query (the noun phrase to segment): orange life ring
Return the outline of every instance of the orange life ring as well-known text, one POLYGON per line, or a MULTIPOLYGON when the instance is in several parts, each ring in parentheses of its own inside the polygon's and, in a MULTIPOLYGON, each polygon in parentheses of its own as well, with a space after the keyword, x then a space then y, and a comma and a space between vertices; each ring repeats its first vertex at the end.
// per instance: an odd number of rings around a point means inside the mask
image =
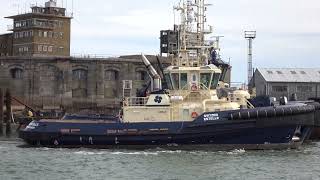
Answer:
POLYGON ((198 117, 198 113, 196 112, 192 112, 191 117, 193 118, 197 118, 198 117))

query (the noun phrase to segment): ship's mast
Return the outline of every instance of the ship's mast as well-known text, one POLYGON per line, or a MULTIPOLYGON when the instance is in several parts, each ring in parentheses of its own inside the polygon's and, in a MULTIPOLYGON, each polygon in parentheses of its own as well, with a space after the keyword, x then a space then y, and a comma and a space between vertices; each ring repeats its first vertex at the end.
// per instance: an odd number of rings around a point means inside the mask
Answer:
POLYGON ((176 65, 183 66, 199 66, 204 64, 207 62, 208 54, 208 49, 211 47, 205 44, 205 35, 212 33, 212 28, 210 25, 208 30, 205 29, 206 17, 205 13, 209 4, 205 4, 205 0, 181 0, 178 6, 174 7, 175 10, 180 11, 181 17, 181 24, 178 26, 179 36, 180 37, 179 42, 180 46, 178 50, 178 64, 176 65))

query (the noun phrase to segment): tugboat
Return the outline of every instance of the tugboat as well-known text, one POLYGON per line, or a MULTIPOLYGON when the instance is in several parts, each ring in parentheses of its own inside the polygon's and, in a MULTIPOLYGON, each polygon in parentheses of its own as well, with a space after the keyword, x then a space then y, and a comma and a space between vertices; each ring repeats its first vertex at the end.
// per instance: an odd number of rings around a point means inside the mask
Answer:
POLYGON ((124 99, 121 111, 117 117, 111 116, 100 117, 90 116, 66 116, 62 119, 52 120, 44 119, 32 122, 24 129, 20 131, 20 137, 29 144, 54 147, 103 147, 139 146, 146 147, 153 146, 157 147, 162 146, 204 146, 217 147, 224 149, 265 149, 294 148, 300 145, 309 137, 314 125, 315 107, 311 105, 298 104, 270 107, 255 108, 246 100, 251 97, 246 91, 226 89, 228 85, 223 82, 225 71, 228 65, 221 60, 217 43, 206 41, 205 37, 212 32, 212 28, 205 29, 207 5, 204 0, 188 1, 181 1, 175 9, 181 13, 181 24, 174 27, 178 35, 178 43, 176 52, 167 56, 172 59, 172 65, 164 69, 161 76, 142 53, 142 60, 148 70, 151 80, 150 94, 145 97, 132 97, 124 99))

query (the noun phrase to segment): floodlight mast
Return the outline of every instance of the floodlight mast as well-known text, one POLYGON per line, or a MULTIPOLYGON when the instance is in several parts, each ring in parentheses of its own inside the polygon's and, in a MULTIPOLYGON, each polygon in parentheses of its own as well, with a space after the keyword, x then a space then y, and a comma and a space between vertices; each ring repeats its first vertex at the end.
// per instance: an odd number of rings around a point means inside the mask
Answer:
POLYGON ((245 37, 248 41, 248 77, 247 81, 248 79, 248 85, 252 79, 253 75, 253 41, 256 37, 256 31, 245 31, 245 37))

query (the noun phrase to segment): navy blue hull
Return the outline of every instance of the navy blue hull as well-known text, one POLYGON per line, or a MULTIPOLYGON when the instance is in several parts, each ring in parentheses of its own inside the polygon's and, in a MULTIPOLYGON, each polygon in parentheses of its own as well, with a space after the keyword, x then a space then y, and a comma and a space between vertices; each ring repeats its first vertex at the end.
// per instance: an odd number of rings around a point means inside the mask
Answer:
MULTIPOLYGON (((105 131, 101 124, 99 125, 81 125, 70 124, 69 126, 63 125, 64 128, 69 127, 75 129, 79 128, 88 130, 92 128, 95 129, 94 133, 84 132, 80 133, 54 132, 34 131, 32 132, 24 130, 20 131, 20 137, 25 140, 30 144, 35 145, 51 146, 84 147, 99 147, 117 145, 168 145, 172 144, 177 145, 202 145, 206 144, 219 145, 245 145, 241 148, 256 149, 257 144, 267 145, 270 144, 286 144, 290 147, 293 143, 292 139, 297 128, 295 125, 290 126, 258 128, 254 127, 254 123, 247 122, 246 124, 229 124, 227 127, 225 124, 206 126, 201 128, 197 127, 191 128, 182 123, 171 124, 172 131, 176 131, 177 133, 166 131, 160 131, 160 129, 165 127, 165 124, 158 124, 158 127, 154 124, 126 124, 126 129, 131 129, 139 127, 145 127, 139 132, 117 132, 113 134, 101 133, 102 132, 108 132, 109 127, 105 126, 105 131), (145 131, 145 128, 152 128, 153 132, 145 131), (180 130, 176 130, 184 126, 188 127, 180 130), (155 130, 159 128, 159 132, 155 130), (253 148, 249 148, 251 144, 253 148), (244 128, 238 128, 242 126, 244 128), (194 132, 196 128, 197 132, 194 132)), ((310 127, 304 127, 302 130, 303 141, 313 129, 310 127)), ((58 128, 61 124, 54 125, 58 128)), ((118 127, 117 129, 122 129, 118 127)))
POLYGON ((60 120, 46 120, 34 121, 28 125, 28 127, 20 131, 20 137, 31 145, 79 147, 97 147, 137 145, 137 146, 188 145, 224 145, 232 147, 239 147, 247 149, 264 149, 268 145, 275 145, 279 144, 286 148, 296 144, 300 144, 309 137, 313 128, 315 119, 314 112, 314 108, 309 110, 305 108, 298 111, 294 111, 290 107, 286 109, 260 109, 257 113, 251 110, 245 111, 215 112, 203 114, 191 122, 156 122, 134 123, 124 123, 118 118, 83 118, 79 119, 75 118, 68 118, 60 120))

